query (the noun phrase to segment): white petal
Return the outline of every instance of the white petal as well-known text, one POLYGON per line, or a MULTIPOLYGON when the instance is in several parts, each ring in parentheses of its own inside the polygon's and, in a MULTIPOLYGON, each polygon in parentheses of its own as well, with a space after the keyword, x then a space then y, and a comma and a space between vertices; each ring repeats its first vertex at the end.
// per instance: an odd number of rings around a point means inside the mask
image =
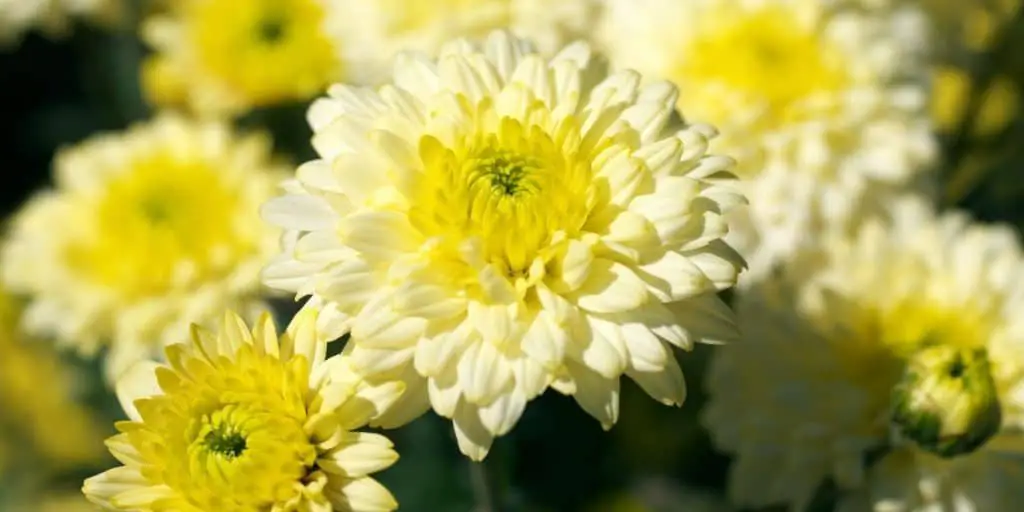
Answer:
POLYGON ((740 271, 747 266, 742 257, 722 240, 715 240, 703 248, 685 254, 715 285, 720 290, 725 289, 735 285, 740 271))
POLYGON ((393 449, 393 444, 385 437, 379 434, 359 432, 346 432, 339 447, 318 458, 317 465, 326 471, 343 475, 350 478, 362 477, 388 468, 398 460, 398 455, 393 449))
POLYGON ((340 231, 342 238, 347 245, 360 252, 372 259, 392 260, 403 254, 415 252, 422 242, 422 238, 419 234, 410 224, 407 217, 399 212, 379 211, 368 211, 351 215, 345 218, 340 227, 340 231))
POLYGON ((398 503, 388 490, 374 479, 366 477, 349 480, 345 480, 341 490, 345 500, 343 510, 351 510, 355 512, 389 512, 398 509, 398 503))
POLYGON ((648 301, 649 295, 646 284, 630 269, 619 263, 603 259, 595 259, 592 265, 589 277, 582 287, 576 293, 577 303, 581 308, 598 313, 612 313, 632 310, 640 307, 648 301))
POLYGON ((604 429, 608 430, 617 422, 619 411, 619 378, 607 379, 583 366, 569 362, 567 367, 576 387, 573 397, 584 410, 599 421, 604 429))
POLYGON ((272 199, 263 205, 261 209, 262 218, 267 222, 273 225, 288 229, 307 231, 329 230, 333 229, 338 218, 328 202, 316 196, 308 195, 286 195, 272 199))
POLYGON ((477 406, 461 401, 453 417, 453 423, 458 445, 461 452, 474 461, 482 461, 486 456, 495 438, 483 425, 480 419, 477 406))
POLYGON ((515 388, 511 392, 501 395, 489 405, 480 408, 480 419, 485 428, 496 437, 507 434, 515 425, 525 410, 527 401, 524 395, 515 388))
POLYGON ((467 401, 476 404, 488 404, 497 396, 507 391, 511 383, 512 375, 510 366, 501 353, 491 344, 485 341, 475 343, 466 348, 458 364, 458 371, 459 381, 467 401))
POLYGON ((546 368, 553 369, 560 367, 563 361, 569 337, 567 330, 560 327, 554 320, 550 312, 542 311, 536 315, 529 329, 522 338, 522 349, 530 358, 546 368))
POLYGON ((162 395, 163 393, 157 381, 156 370, 162 366, 152 361, 141 361, 122 374, 116 385, 116 394, 123 409, 129 418, 134 421, 143 421, 134 404, 139 399, 162 395))
POLYGON ((620 324, 623 338, 629 353, 629 367, 636 370, 649 372, 662 370, 668 359, 672 357, 670 349, 646 326, 640 323, 632 322, 625 322, 620 324))
POLYGON ((653 398, 666 405, 673 405, 678 406, 682 405, 686 397, 686 383, 682 372, 674 356, 670 353, 661 370, 645 371, 633 368, 627 369, 626 374, 639 384, 641 388, 653 398))
POLYGON ((640 266, 641 276, 651 287, 651 291, 661 300, 665 302, 680 300, 713 290, 713 284, 696 264, 689 259, 672 250, 666 250, 660 258, 640 266))

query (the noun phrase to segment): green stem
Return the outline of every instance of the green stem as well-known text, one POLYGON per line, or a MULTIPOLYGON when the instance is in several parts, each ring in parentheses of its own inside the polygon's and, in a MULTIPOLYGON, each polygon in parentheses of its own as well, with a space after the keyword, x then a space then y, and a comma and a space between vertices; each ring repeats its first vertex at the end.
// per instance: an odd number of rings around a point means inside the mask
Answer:
POLYGON ((476 507, 474 512, 503 512, 499 481, 495 472, 495 465, 494 454, 490 458, 480 462, 470 462, 470 476, 476 507))

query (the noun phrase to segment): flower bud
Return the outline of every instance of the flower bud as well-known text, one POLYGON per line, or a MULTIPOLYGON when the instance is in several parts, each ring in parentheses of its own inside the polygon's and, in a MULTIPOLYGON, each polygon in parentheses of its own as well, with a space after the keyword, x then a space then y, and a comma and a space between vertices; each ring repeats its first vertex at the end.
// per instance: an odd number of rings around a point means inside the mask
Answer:
POLYGON ((943 457, 953 457, 974 451, 998 432, 1001 422, 1001 411, 986 351, 982 349, 970 349, 944 345, 924 347, 909 359, 902 378, 893 390, 891 419, 902 436, 913 441, 923 449, 943 457))

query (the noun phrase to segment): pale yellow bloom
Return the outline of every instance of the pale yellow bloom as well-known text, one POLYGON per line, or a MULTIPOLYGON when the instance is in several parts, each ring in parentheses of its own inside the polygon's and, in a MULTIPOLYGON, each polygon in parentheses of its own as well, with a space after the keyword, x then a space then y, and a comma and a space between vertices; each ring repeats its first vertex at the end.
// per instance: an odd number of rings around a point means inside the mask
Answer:
POLYGON ((544 55, 552 55, 569 42, 589 35, 602 6, 602 0, 437 0, 433 1, 405 0, 379 0, 371 2, 360 0, 338 0, 341 8, 350 15, 343 20, 347 43, 345 51, 351 63, 348 81, 359 83, 378 83, 389 80, 393 56, 401 51, 412 50, 434 55, 448 41, 459 37, 480 38, 497 29, 508 29, 518 36, 530 39, 544 55))
POLYGON ((398 56, 393 83, 374 90, 337 85, 308 112, 320 159, 301 166, 284 196, 267 204, 264 218, 286 228, 284 254, 264 271, 267 285, 305 295, 328 312, 322 328, 336 335, 352 332, 346 352, 356 369, 375 379, 408 381, 411 393, 386 425, 402 424, 430 408, 454 421, 460 449, 474 460, 484 458, 493 440, 513 428, 529 401, 550 387, 571 396, 607 429, 617 421, 620 376, 627 375, 663 404, 681 404, 686 388, 671 346, 689 349, 695 341, 721 341, 734 337, 731 313, 714 292, 733 286, 744 262, 722 239, 729 229, 722 216, 744 199, 728 187, 730 158, 706 154, 707 140, 715 131, 705 126, 667 127, 676 103, 676 89, 662 82, 643 87, 635 71, 606 75, 583 43, 570 46, 548 61, 524 41, 496 31, 482 47, 460 39, 446 46, 435 61, 412 53, 398 56))
POLYGON ((75 393, 83 376, 76 376, 70 367, 62 364, 57 353, 41 341, 24 336, 19 329, 20 309, 6 293, 0 293, 0 408, 3 412, 0 416, 0 474, 4 473, 5 465, 20 472, 61 468, 75 468, 102 461, 103 455, 100 441, 105 434, 90 411, 76 399, 75 393), (30 464, 32 468, 22 468, 23 464, 30 464))
POLYGON ((55 165, 55 187, 34 197, 16 216, 4 247, 0 277, 13 292, 25 294, 31 299, 23 322, 30 331, 51 336, 90 355, 106 344, 112 345, 107 367, 113 377, 129 363, 186 334, 189 323, 215 321, 227 306, 250 313, 261 308, 259 270, 277 245, 278 231, 260 222, 257 206, 274 194, 283 169, 270 160, 270 141, 261 135, 237 136, 224 124, 194 122, 169 115, 134 127, 125 132, 101 135, 58 154, 55 165))
POLYGON ((37 29, 50 36, 57 37, 66 35, 75 20, 84 19, 104 23, 110 23, 118 19, 124 6, 122 0, 0 0, 0 49, 4 45, 19 41, 27 31, 37 29))
POLYGON ((617 68, 634 68, 650 78, 668 78, 680 88, 679 106, 691 122, 708 122, 723 132, 712 148, 734 156, 751 207, 737 211, 735 229, 729 239, 751 263, 750 277, 760 276, 827 228, 851 225, 855 219, 875 211, 894 193, 926 188, 928 178, 922 179, 936 155, 927 113, 927 86, 924 54, 926 33, 921 14, 909 8, 898 13, 872 13, 821 0, 611 0, 597 35, 617 68))
POLYGON ((717 351, 709 371, 708 386, 711 399, 703 417, 717 445, 736 457, 730 476, 730 494, 738 505, 761 506, 780 502, 802 511, 820 484, 832 478, 842 492, 842 510, 958 511, 1015 509, 1024 497, 1024 459, 1013 440, 1024 423, 1024 349, 1024 256, 1010 228, 976 225, 960 214, 937 216, 917 198, 895 203, 892 222, 868 221, 855 236, 831 236, 820 251, 806 254, 789 268, 739 295, 737 307, 745 342, 717 351), (982 376, 991 376, 1000 411, 995 411, 982 376), (883 454, 882 459, 865 468, 875 450, 883 454), (948 367, 948 375, 933 374, 948 367))
POLYGON ((369 475, 392 465, 398 458, 386 436, 355 431, 391 405, 404 390, 400 382, 371 387, 353 375, 341 359, 325 360, 326 344, 316 333, 316 311, 304 310, 295 319, 280 339, 268 314, 261 318, 251 332, 240 317, 228 313, 218 334, 195 328, 189 342, 167 347, 167 365, 140 362, 117 385, 118 396, 130 420, 116 425, 121 433, 108 440, 107 447, 124 465, 86 480, 83 491, 90 500, 108 509, 144 512, 173 510, 177 512, 250 511, 386 512, 398 508, 392 495, 369 475))
POLYGON ((342 35, 337 27, 341 19, 348 15, 335 0, 176 0, 144 22, 143 36, 156 52, 143 66, 143 85, 150 99, 160 104, 185 105, 201 113, 241 113, 251 108, 310 99, 332 82, 341 78, 345 72, 342 35))

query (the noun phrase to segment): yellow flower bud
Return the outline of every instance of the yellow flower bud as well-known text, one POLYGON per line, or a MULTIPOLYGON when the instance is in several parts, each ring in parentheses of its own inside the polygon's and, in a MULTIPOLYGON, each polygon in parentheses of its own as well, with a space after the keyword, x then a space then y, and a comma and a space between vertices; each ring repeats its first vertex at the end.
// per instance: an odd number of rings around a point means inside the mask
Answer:
POLYGON ((901 434, 926 450, 942 457, 953 457, 974 451, 998 432, 1001 422, 1001 411, 986 351, 982 349, 968 349, 945 345, 924 347, 909 359, 901 381, 894 387, 891 419, 901 434))

